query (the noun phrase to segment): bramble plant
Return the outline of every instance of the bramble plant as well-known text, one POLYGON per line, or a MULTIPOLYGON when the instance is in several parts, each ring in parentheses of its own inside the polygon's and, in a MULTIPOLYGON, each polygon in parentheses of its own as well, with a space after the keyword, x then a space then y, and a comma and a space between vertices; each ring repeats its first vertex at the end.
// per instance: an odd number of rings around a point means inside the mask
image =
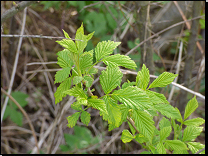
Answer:
MULTIPOLYGON (((122 42, 104 41, 98 43, 94 50, 84 52, 87 43, 92 37, 94 32, 87 35, 84 35, 83 23, 76 33, 75 42, 71 39, 67 33, 63 30, 66 39, 57 42, 66 49, 57 53, 58 57, 58 61, 57 64, 63 69, 57 72, 55 76, 55 83, 61 83, 54 95, 55 97, 55 104, 63 100, 61 99, 67 95, 76 97, 77 101, 72 104, 71 108, 78 111, 72 115, 67 117, 68 123, 68 127, 74 127, 80 117, 82 122, 86 125, 90 123, 91 116, 86 110, 91 107, 98 109, 104 120, 108 121, 110 131, 118 127, 124 122, 128 122, 130 130, 123 130, 121 139, 124 143, 132 141, 134 139, 142 145, 147 151, 141 152, 144 153, 163 154, 168 153, 176 153, 181 154, 190 152, 195 153, 206 146, 198 142, 193 142, 202 131, 204 127, 198 127, 206 121, 201 118, 188 119, 189 116, 195 111, 198 106, 198 103, 195 97, 189 101, 185 109, 184 117, 182 117, 178 109, 170 105, 163 94, 157 93, 148 89, 158 87, 165 87, 173 81, 177 75, 169 72, 164 72, 149 85, 150 78, 148 68, 144 65, 137 75, 135 82, 126 82, 120 87, 123 75, 119 68, 121 66, 130 69, 134 69, 137 67, 134 61, 129 58, 131 57, 118 54, 112 56, 113 50, 122 42), (90 89, 94 80, 94 75, 99 71, 94 66, 101 61, 107 66, 100 76, 100 83, 105 94, 105 95, 99 98, 91 93, 94 89, 90 89), (159 112, 164 116, 159 123, 159 129, 155 128, 154 116, 158 116, 159 112), (167 140, 173 129, 174 133, 174 136, 173 140, 167 140), (118 86, 120 90, 113 90, 118 86), (182 131, 183 124, 186 128, 182 131), (93 64, 93 57, 95 57, 95 61, 93 64), (121 104, 117 104, 119 100, 121 104), (178 121, 180 125, 175 122, 178 121)), ((201 153, 205 153, 204 149, 201 153)))

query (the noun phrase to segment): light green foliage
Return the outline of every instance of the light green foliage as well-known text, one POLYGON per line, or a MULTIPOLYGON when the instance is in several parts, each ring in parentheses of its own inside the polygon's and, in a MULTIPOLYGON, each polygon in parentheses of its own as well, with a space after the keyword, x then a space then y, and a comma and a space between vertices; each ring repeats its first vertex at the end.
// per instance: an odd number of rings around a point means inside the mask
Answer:
MULTIPOLYGON (((9 99, 8 104, 5 111, 3 118, 4 121, 7 117, 10 117, 11 120, 19 126, 22 126, 23 115, 22 113, 18 111, 18 107, 17 106, 14 102, 9 99)), ((28 98, 28 95, 24 93, 17 91, 16 92, 12 92, 11 95, 20 105, 21 107, 25 107, 28 103, 28 101, 26 101, 26 98, 28 98)))
POLYGON ((91 118, 89 113, 85 111, 84 110, 81 114, 81 121, 88 126, 89 123, 91 118))
POLYGON ((143 63, 143 65, 142 70, 137 73, 136 82, 136 86, 144 90, 146 90, 147 87, 150 80, 149 71, 143 63))
POLYGON ((133 117, 135 122, 135 126, 138 128, 139 132, 140 132, 147 138, 151 141, 152 139, 155 127, 154 125, 154 121, 153 121, 151 116, 145 112, 140 110, 134 110, 133 113, 133 117))
POLYGON ((135 69, 137 67, 134 61, 129 58, 131 57, 127 56, 118 54, 114 55, 112 55, 104 58, 102 61, 107 65, 109 65, 109 63, 113 63, 117 65, 118 66, 122 66, 129 69, 135 69))
POLYGON ((164 87, 171 83, 175 78, 176 76, 177 78, 177 74, 167 73, 169 72, 164 72, 160 75, 159 76, 158 78, 157 78, 150 84, 149 89, 151 88, 160 87, 164 87))
MULTIPOLYGON (((142 153, 165 154, 167 149, 174 154, 188 154, 188 150, 195 152, 204 147, 203 145, 193 142, 203 129, 200 125, 204 124, 205 120, 201 118, 187 119, 196 109, 198 107, 198 103, 195 97, 189 101, 185 109, 184 117, 183 119, 178 109, 171 106, 164 95, 150 90, 150 88, 161 87, 165 87, 173 81, 177 75, 166 72, 163 73, 149 85, 150 77, 148 68, 143 64, 141 71, 138 72, 135 82, 128 81, 123 83, 122 88, 120 88, 123 75, 119 67, 120 66, 131 69, 136 69, 136 64, 130 58, 130 57, 118 54, 112 55, 113 51, 121 42, 107 41, 103 41, 98 43, 95 49, 88 51, 84 51, 88 42, 93 36, 94 32, 88 35, 84 35, 84 29, 83 24, 78 29, 75 37, 76 41, 71 40, 67 33, 64 30, 65 39, 57 42, 65 48, 63 51, 57 52, 58 60, 57 64, 63 69, 57 72, 55 76, 55 83, 61 83, 54 95, 55 97, 55 104, 59 102, 67 95, 76 97, 76 101, 70 107, 78 112, 67 117, 69 128, 76 127, 75 135, 69 135, 65 134, 65 139, 68 145, 61 145, 60 148, 64 151, 72 150, 75 147, 79 149, 88 147, 90 138, 81 140, 81 137, 85 138, 85 133, 80 131, 80 137, 77 133, 80 129, 75 126, 79 118, 83 124, 88 125, 91 119, 90 113, 86 110, 91 107, 98 110, 103 119, 108 122, 108 130, 110 131, 118 127, 124 122, 128 121, 131 132, 127 130, 123 130, 121 140, 125 143, 132 141, 134 139, 149 151, 142 153), (107 65, 106 69, 101 72, 100 79, 100 83, 105 95, 101 97, 94 96, 91 91, 95 91, 92 87, 94 79, 94 74, 98 73, 98 69, 94 68, 95 65, 102 61, 107 65), (161 115, 164 116, 159 123, 159 129, 156 129, 153 117, 161 115), (167 140, 173 129, 174 135, 174 140, 167 140), (176 124, 175 120, 177 120, 180 124, 176 124), (97 60, 93 62, 93 57, 97 60), (114 90, 117 86, 119 90, 114 90), (183 132, 183 125, 185 125, 185 128, 183 132), (81 141, 82 145, 78 143, 81 141)), ((12 113, 18 116, 18 113, 12 113)))
POLYGON ((119 69, 119 67, 108 66, 106 70, 107 71, 102 71, 102 74, 100 76, 100 82, 103 89, 106 95, 107 94, 109 93, 118 86, 120 86, 120 85, 122 78, 123 74, 122 73, 119 69))
POLYGON ((184 119, 184 120, 188 118, 196 109, 198 107, 198 103, 196 99, 196 95, 194 98, 190 100, 185 108, 184 119))
POLYGON ((122 133, 121 140, 125 143, 129 142, 136 137, 134 136, 127 130, 123 130, 122 133))
POLYGON ((109 55, 113 53, 113 51, 117 46, 121 44, 121 42, 107 41, 108 42, 104 41, 101 41, 103 42, 99 42, 97 45, 95 49, 95 53, 96 61, 98 61, 102 58, 104 58, 104 57, 109 55))
POLYGON ((112 97, 118 100, 123 103, 127 106, 133 109, 138 110, 136 109, 141 109, 143 110, 149 108, 152 104, 149 99, 147 95, 146 96, 145 92, 140 89, 136 87, 128 86, 130 87, 124 88, 126 89, 115 90, 112 95, 112 97))

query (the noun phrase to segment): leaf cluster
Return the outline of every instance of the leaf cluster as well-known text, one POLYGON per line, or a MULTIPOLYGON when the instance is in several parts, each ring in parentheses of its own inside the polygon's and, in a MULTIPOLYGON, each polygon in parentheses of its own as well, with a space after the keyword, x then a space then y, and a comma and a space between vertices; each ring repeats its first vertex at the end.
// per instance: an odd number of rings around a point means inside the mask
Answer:
POLYGON ((141 144, 151 153, 166 153, 166 150, 173 151, 173 153, 188 153, 189 149, 192 153, 204 147, 200 143, 195 144, 194 139, 201 133, 202 129, 199 125, 203 124, 204 120, 200 118, 187 120, 187 119, 198 106, 198 104, 195 97, 187 104, 184 119, 177 108, 171 106, 164 95, 150 90, 149 89, 157 87, 164 87, 171 83, 176 78, 177 74, 165 72, 160 75, 150 84, 150 77, 148 69, 144 64, 140 72, 138 71, 135 82, 125 82, 120 88, 123 75, 120 70, 119 66, 135 70, 137 66, 134 61, 127 56, 121 55, 120 54, 112 55, 113 51, 121 42, 107 41, 99 42, 93 51, 84 51, 88 41, 92 38, 94 32, 88 35, 84 35, 84 29, 82 24, 76 33, 75 42, 72 40, 64 30, 65 38, 68 38, 57 42, 66 49, 57 53, 58 57, 58 63, 62 70, 57 72, 55 76, 55 83, 61 83, 54 95, 56 103, 60 102, 65 95, 75 96, 77 101, 72 104, 71 108, 79 111, 67 117, 68 123, 68 127, 74 127, 80 117, 81 121, 86 125, 90 123, 91 116, 86 110, 91 107, 99 110, 101 117, 108 122, 109 130, 110 131, 118 127, 124 122, 128 121, 131 132, 127 130, 123 130, 121 139, 124 143, 129 142, 134 139, 141 144), (91 89, 94 79, 93 75, 97 73, 97 70, 93 66, 102 61, 107 66, 106 69, 101 72, 100 79, 100 83, 105 94, 103 97, 94 96, 91 89), (159 125, 160 130, 156 129, 153 117, 158 115, 159 112, 165 117, 160 121, 159 125), (174 131, 174 140, 167 140, 167 139, 173 129, 174 131), (187 125, 183 133, 181 133, 182 125, 187 125), (181 125, 176 124, 175 120, 181 123, 181 125), (114 90, 119 86, 120 90, 114 90), (95 58, 95 62, 93 64, 93 57, 95 58))

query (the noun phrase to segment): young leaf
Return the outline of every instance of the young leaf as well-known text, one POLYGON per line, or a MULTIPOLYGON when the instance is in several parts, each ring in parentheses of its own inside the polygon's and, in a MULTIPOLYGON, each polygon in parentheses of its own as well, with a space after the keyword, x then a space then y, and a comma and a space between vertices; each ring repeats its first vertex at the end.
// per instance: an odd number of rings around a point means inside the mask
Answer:
POLYGON ((148 95, 150 99, 150 101, 154 104, 159 104, 160 103, 169 104, 169 103, 166 99, 166 97, 162 94, 154 92, 155 91, 146 90, 147 97, 148 95))
POLYGON ((56 105, 59 101, 63 100, 61 99, 67 95, 67 94, 63 92, 65 91, 69 89, 70 89, 71 83, 71 77, 70 77, 66 79, 60 84, 60 85, 57 89, 55 93, 54 92, 55 101, 56 105))
POLYGON ((170 121, 164 117, 163 118, 159 123, 160 130, 161 129, 165 128, 163 127, 167 127, 171 126, 170 121))
POLYGON ((142 69, 142 70, 137 73, 136 82, 136 86, 144 90, 146 90, 149 82, 150 80, 149 72, 148 68, 146 68, 145 64, 143 64, 142 69))
POLYGON ((198 136, 199 136, 203 129, 203 127, 189 126, 187 126, 184 130, 183 136, 183 140, 184 142, 187 141, 192 141, 198 136))
POLYGON ((122 78, 123 74, 122 73, 119 69, 119 67, 110 67, 108 65, 106 71, 102 71, 102 74, 100 76, 100 81, 102 88, 106 95, 107 94, 109 93, 118 86, 120 85, 122 78))
POLYGON ((87 41, 89 41, 93 36, 95 31, 91 33, 86 36, 87 41))
POLYGON ((121 120, 122 122, 125 121, 129 112, 129 108, 123 104, 119 104, 120 110, 122 115, 121 116, 121 120))
POLYGON ((197 117, 199 118, 195 118, 184 121, 184 125, 191 126, 191 125, 194 126, 199 126, 205 123, 205 120, 203 118, 197 117))
POLYGON ((160 132, 160 140, 161 142, 169 136, 172 130, 171 126, 167 126, 169 127, 164 127, 160 130, 159 134, 160 132))
POLYGON ((104 113, 108 114, 107 111, 106 106, 103 100, 99 99, 88 99, 88 102, 92 107, 97 109, 104 113))
POLYGON ((158 87, 164 87, 171 83, 175 78, 176 76, 177 78, 178 74, 175 74, 167 72, 163 72, 160 76, 159 74, 159 77, 154 80, 150 85, 148 89, 158 87))
POLYGON ((68 122, 67 126, 70 128, 71 126, 71 128, 75 126, 79 117, 80 113, 81 112, 77 112, 75 113, 71 116, 68 116, 67 118, 68 122))
POLYGON ((63 68, 62 70, 56 72, 55 77, 54 85, 56 83, 60 83, 64 81, 68 76, 69 78, 70 70, 71 72, 71 67, 65 67, 67 68, 63 68))
POLYGON ((156 108, 157 112, 158 111, 165 116, 167 116, 169 118, 176 119, 180 119, 181 117, 180 113, 172 106, 168 104, 158 104, 153 106, 156 108))
POLYGON ((126 87, 131 86, 132 86, 136 84, 136 82, 125 82, 124 84, 123 82, 122 89, 128 88, 126 87))
MULTIPOLYGON (((199 151, 199 150, 204 148, 206 146, 204 145, 199 142, 188 142, 187 145, 188 143, 188 147, 191 151, 193 155, 194 154, 199 151)), ((200 152, 200 154, 201 154, 201 153, 200 152)))
POLYGON ((74 85, 80 83, 83 79, 83 77, 79 76, 75 76, 73 79, 73 83, 74 85))
POLYGON ((74 87, 71 89, 63 92, 66 94, 69 94, 71 96, 78 97, 82 98, 87 99, 87 96, 82 89, 83 88, 79 88, 78 86, 76 87, 74 87))
POLYGON ((112 93, 112 97, 117 100, 118 100, 123 103, 130 108, 135 109, 147 109, 152 106, 152 104, 149 100, 149 98, 145 93, 144 91, 136 87, 128 86, 130 87, 128 87, 124 89, 116 90, 112 93))
POLYGON ((11 120, 19 126, 23 126, 22 125, 23 116, 22 113, 21 113, 14 109, 11 109, 10 118, 11 120))
POLYGON ((134 110, 133 112, 133 116, 135 123, 135 125, 139 131, 140 132, 147 138, 149 139, 150 142, 152 140, 153 132, 154 134, 155 125, 154 127, 154 122, 151 116, 145 112, 140 110, 134 110))
POLYGON ((87 39, 85 35, 84 36, 84 32, 83 23, 82 23, 81 27, 77 29, 76 36, 75 37, 76 41, 75 42, 77 46, 78 52, 79 53, 83 53, 84 48, 87 46, 87 39))
POLYGON ((83 111, 81 114, 81 122, 88 126, 89 123, 91 118, 90 115, 91 114, 86 111, 83 111))
POLYGON ((77 102, 73 102, 75 103, 71 104, 71 108, 78 111, 82 111, 82 105, 81 104, 77 104, 77 102))
POLYGON ((68 34, 69 33, 67 33, 63 30, 64 33, 66 38, 69 38, 67 39, 63 39, 60 41, 55 41, 58 43, 62 46, 67 49, 71 52, 76 53, 78 53, 77 47, 76 46, 74 42, 73 43, 73 39, 72 41, 71 39, 68 34))
POLYGON ((123 130, 122 133, 121 140, 125 143, 129 142, 136 137, 134 136, 127 130, 123 130))
POLYGON ((113 50, 120 44, 121 44, 121 42, 107 41, 109 42, 103 41, 101 42, 99 42, 96 47, 95 49, 95 53, 96 61, 98 61, 102 58, 104 58, 104 57, 109 55, 112 54, 113 50))
POLYGON ((113 124, 117 127, 119 127, 119 124, 121 120, 121 113, 118 105, 112 98, 105 96, 103 99, 105 102, 108 114, 108 122, 111 124, 113 124))
POLYGON ((157 150, 159 154, 166 154, 166 150, 162 142, 159 142, 157 145, 157 150))
POLYGON ((86 68, 90 67, 91 65, 92 67, 93 61, 93 50, 92 50, 88 52, 84 52, 80 57, 80 68, 83 74, 84 74, 86 68))
POLYGON ((193 96, 195 97, 191 99, 187 104, 185 108, 184 119, 184 120, 188 118, 196 109, 197 107, 198 109, 198 103, 196 99, 196 96, 193 96))
POLYGON ((70 51, 66 49, 63 50, 57 53, 58 57, 57 60, 58 58, 58 62, 57 63, 61 68, 72 67, 73 63, 70 58, 70 51))
POLYGON ((84 78, 84 82, 86 83, 85 86, 87 87, 91 87, 94 80, 94 79, 87 75, 85 75, 84 78))
POLYGON ((112 55, 104 58, 102 60, 107 66, 110 62, 113 63, 114 63, 118 66, 122 66, 129 69, 135 69, 137 67, 134 61, 128 56, 117 54, 116 55, 112 55))
POLYGON ((188 150, 188 149, 185 143, 179 140, 166 140, 165 142, 165 146, 169 146, 172 150, 182 151, 183 150, 188 150))
POLYGON ((148 142, 148 140, 145 136, 140 133, 138 134, 136 134, 135 140, 141 144, 145 142, 148 142))

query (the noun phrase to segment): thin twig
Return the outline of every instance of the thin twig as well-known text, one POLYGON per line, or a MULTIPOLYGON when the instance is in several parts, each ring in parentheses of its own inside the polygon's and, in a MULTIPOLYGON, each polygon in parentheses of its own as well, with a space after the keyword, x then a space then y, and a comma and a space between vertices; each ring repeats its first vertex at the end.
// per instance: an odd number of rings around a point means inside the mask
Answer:
POLYGON ((205 150, 205 146, 204 148, 195 153, 196 154, 198 154, 205 150))
MULTIPOLYGON (((178 87, 179 88, 184 90, 197 96, 205 100, 205 96, 197 92, 191 90, 181 85, 174 82, 171 83, 171 84, 178 87)), ((130 74, 137 75, 137 72, 123 69, 119 69, 121 70, 123 74, 130 74)), ((42 72, 46 71, 46 70, 36 70, 34 71, 29 71, 25 73, 27 74, 35 72, 42 72)), ((107 68, 105 67, 97 66, 95 65, 94 67, 100 70, 104 70, 107 68)), ((47 70, 49 72, 53 72, 57 71, 62 70, 61 68, 59 69, 51 69, 47 70)), ((152 78, 156 78, 159 76, 151 75, 150 73, 150 77, 152 78)))
MULTIPOLYGON (((8 91, 8 95, 10 95, 11 93, 12 88, 13 84, 16 71, 17 67, 18 61, 20 50, 21 45, 22 43, 22 39, 24 38, 20 37, 18 45, 16 54, 13 68, 11 77, 9 86, 8 91)), ((23 35, 25 27, 26 17, 27 8, 24 9, 23 18, 23 22, 21 30, 21 35, 23 35)), ((9 97, 7 96, 5 99, 1 113, 1 124, 2 122, 2 121, 4 114, 7 104, 9 97)))
POLYGON ((35 139, 35 143, 38 150, 37 149, 39 155, 39 150, 38 145, 37 138, 34 128, 30 119, 25 111, 17 101, 10 95, 2 88, 1 87, 1 92, 2 92, 13 101, 20 110, 24 115, 28 121, 30 127, 34 138, 35 139))
POLYGON ((82 41, 83 43, 83 40, 77 39, 71 39, 63 37, 59 37, 49 36, 35 35, 9 35, 11 34, 7 35, 5 34, 1 34, 1 37, 18 37, 33 38, 39 38, 54 39, 64 39, 73 40, 82 41))
POLYGON ((181 24, 185 23, 185 22, 194 20, 200 18, 205 17, 203 16, 200 16, 193 18, 189 20, 183 21, 172 25, 167 28, 166 28, 155 34, 144 40, 132 49, 128 52, 124 55, 129 55, 130 54, 139 47, 146 42, 153 38, 166 31, 181 24))
MULTIPOLYGON (((179 74, 181 64, 181 60, 183 47, 183 43, 182 40, 180 45, 179 52, 178 61, 177 65, 176 74, 179 74)), ((174 91, 175 87, 174 85, 171 89, 171 91, 169 95, 168 101, 170 102, 172 98, 174 91)), ((178 79, 178 75, 174 80, 175 81, 172 81, 176 83, 178 79)))

